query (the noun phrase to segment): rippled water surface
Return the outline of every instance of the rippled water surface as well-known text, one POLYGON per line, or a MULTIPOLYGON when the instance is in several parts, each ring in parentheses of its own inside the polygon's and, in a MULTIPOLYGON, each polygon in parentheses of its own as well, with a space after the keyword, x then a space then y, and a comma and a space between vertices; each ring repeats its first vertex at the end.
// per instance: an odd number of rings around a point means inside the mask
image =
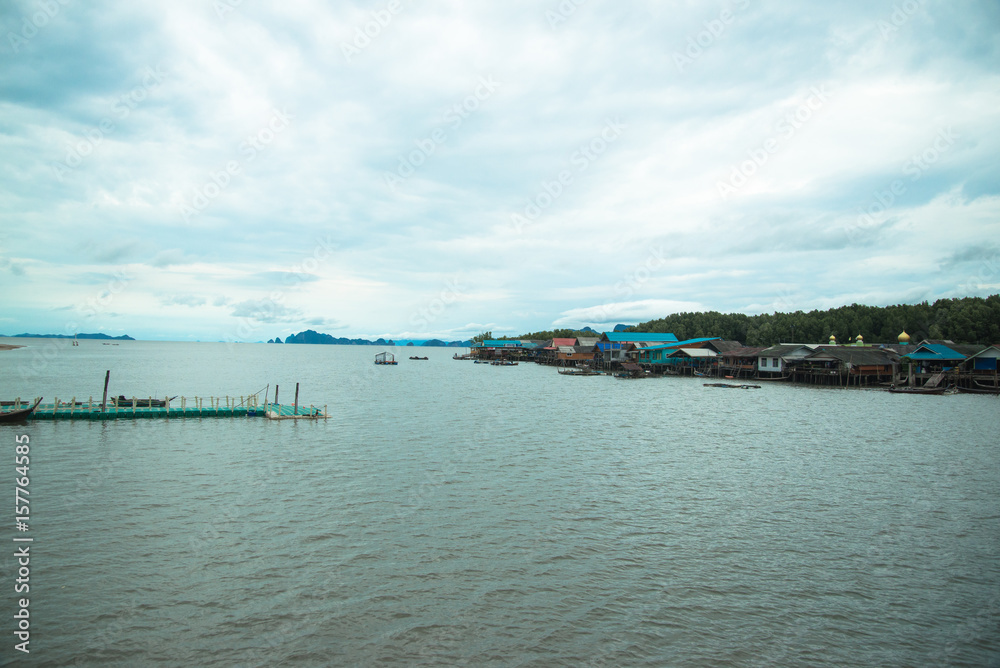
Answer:
MULTIPOLYGON (((990 396, 899 396, 882 392, 767 385, 758 390, 711 389, 694 379, 569 378, 530 363, 504 369, 452 360, 449 349, 421 349, 431 360, 409 361, 414 349, 397 349, 398 367, 374 367, 372 347, 123 342, 117 347, 84 340, 78 348, 32 340, 29 348, 0 353, 2 396, 100 397, 105 370, 111 369, 111 394, 240 396, 280 383, 281 400, 290 402, 299 381, 301 404, 329 405, 329 421, 273 422, 258 418, 97 422, 35 421, 28 426, 0 426, 0 445, 12 456, 16 433, 31 437, 31 659, 33 665, 137 666, 410 665, 585 666, 895 666, 1000 665, 1000 400, 990 396)), ((9 527, 2 572, 3 610, 15 611, 13 530, 9 527)), ((0 495, 13 497, 13 465, 0 479, 0 495)), ((14 656, 10 613, 1 656, 14 656)))

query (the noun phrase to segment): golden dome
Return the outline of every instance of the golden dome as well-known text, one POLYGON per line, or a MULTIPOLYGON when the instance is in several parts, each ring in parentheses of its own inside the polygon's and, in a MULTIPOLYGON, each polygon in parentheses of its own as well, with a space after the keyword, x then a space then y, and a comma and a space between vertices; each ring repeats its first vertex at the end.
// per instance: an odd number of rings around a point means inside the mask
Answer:
POLYGON ((836 345, 837 342, 834 334, 831 334, 829 341, 830 346, 831 345, 836 345))
POLYGON ((910 342, 910 335, 905 332, 905 329, 898 337, 898 343, 905 344, 910 342))

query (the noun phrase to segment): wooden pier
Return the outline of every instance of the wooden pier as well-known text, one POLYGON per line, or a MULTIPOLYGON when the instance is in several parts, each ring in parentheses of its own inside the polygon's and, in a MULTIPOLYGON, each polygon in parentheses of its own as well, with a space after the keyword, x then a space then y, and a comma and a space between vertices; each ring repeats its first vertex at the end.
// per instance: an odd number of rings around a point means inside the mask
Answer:
MULTIPOLYGON (((265 402, 259 404, 254 397, 197 397, 190 399, 180 397, 173 399, 134 399, 130 402, 111 403, 102 410, 101 402, 92 399, 82 402, 73 400, 39 404, 28 419, 49 420, 103 420, 169 418, 221 418, 266 417, 270 419, 324 419, 328 417, 326 410, 311 406, 285 405, 265 402)), ((23 402, 26 407, 34 402, 23 402)))

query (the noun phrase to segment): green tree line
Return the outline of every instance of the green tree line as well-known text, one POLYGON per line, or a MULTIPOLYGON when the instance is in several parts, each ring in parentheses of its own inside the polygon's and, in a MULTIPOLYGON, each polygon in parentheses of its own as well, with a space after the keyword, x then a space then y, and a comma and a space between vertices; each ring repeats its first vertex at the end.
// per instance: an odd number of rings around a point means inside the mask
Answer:
POLYGON ((740 341, 749 346, 769 346, 781 342, 826 343, 832 333, 840 343, 846 343, 861 334, 866 343, 895 343, 899 334, 906 330, 914 344, 924 339, 943 339, 961 343, 993 344, 1000 343, 1000 295, 992 295, 986 298, 972 297, 879 307, 854 304, 822 311, 762 314, 753 316, 736 313, 702 312, 680 313, 638 324, 630 330, 675 334, 680 340, 703 337, 718 337, 740 341))

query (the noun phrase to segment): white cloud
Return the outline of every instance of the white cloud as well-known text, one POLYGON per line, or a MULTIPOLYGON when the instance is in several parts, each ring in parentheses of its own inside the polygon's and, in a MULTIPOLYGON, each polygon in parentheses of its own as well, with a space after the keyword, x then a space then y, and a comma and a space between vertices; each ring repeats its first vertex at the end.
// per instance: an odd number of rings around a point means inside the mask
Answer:
MULTIPOLYGON (((277 293, 281 307, 265 316, 287 326, 358 327, 342 335, 376 332, 476 333, 473 322, 507 333, 662 317, 675 310, 804 309, 834 301, 931 299, 987 291, 996 283, 961 253, 998 236, 996 156, 1000 150, 1000 60, 993 34, 998 12, 992 3, 927 0, 887 32, 879 27, 895 9, 852 0, 797 9, 769 0, 733 4, 733 20, 682 69, 674 60, 720 11, 703 5, 582 5, 554 25, 538 3, 404 5, 360 52, 347 59, 342 48, 371 17, 371 4, 309 2, 290 12, 279 2, 242 3, 220 17, 213 2, 68 7, 26 44, 0 43, 5 66, 0 73, 0 152, 0 271, 15 288, 2 291, 0 310, 16 312, 21 329, 37 329, 46 308, 98 299, 103 277, 125 266, 133 278, 113 296, 116 325, 141 338, 231 331, 277 293), (414 170, 393 192, 384 182, 403 156, 414 170), (462 276, 462 295, 436 307, 448 276, 462 276), (958 139, 934 155, 935 137, 947 127, 958 139), (719 196, 736 169, 746 172, 734 193, 719 196), (523 226, 511 220, 531 204, 539 210, 523 226), (624 125, 613 141, 602 135, 612 118, 624 125), (914 175, 911 160, 927 153, 934 158, 914 175), (858 218, 888 201, 869 224, 858 218), (649 265, 652 249, 663 249, 663 262, 649 265), (884 199, 898 180, 905 192, 884 199), (499 82, 485 95, 482 81, 499 82)), ((3 5, 0 22, 12 31, 35 6, 26 1, 3 5)))

